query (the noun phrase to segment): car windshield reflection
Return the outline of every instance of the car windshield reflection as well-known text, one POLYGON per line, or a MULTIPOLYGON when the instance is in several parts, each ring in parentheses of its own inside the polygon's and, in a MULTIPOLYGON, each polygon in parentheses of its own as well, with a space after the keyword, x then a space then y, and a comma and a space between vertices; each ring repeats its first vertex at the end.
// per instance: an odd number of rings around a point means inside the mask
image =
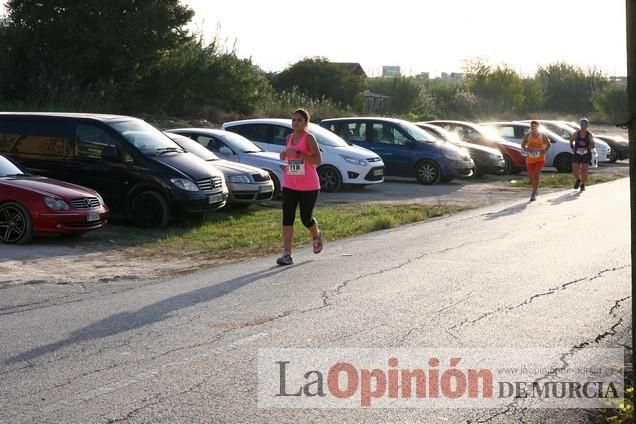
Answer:
POLYGON ((0 155, 0 177, 8 177, 22 175, 27 175, 23 171, 10 161, 4 157, 0 155))
POLYGON ((159 154, 167 152, 184 152, 181 148, 167 136, 151 125, 141 120, 129 120, 115 123, 111 125, 119 132, 132 144, 143 153, 148 154, 159 154))

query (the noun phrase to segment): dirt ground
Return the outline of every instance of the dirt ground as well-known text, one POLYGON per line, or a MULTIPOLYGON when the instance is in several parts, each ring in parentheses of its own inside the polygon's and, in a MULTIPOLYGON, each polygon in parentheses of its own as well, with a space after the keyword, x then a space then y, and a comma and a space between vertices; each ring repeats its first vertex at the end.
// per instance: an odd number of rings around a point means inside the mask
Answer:
MULTIPOLYGON (((136 231, 135 227, 114 223, 104 229, 87 233, 78 238, 36 237, 31 244, 20 246, 0 244, 0 289, 16 284, 79 284, 126 280, 148 280, 191 271, 202 267, 216 265, 207 259, 185 254, 180 257, 172 257, 167 261, 165 257, 155 256, 146 248, 142 253, 139 248, 118 242, 118 235, 127 231, 136 231)), ((527 177, 523 174, 513 176, 489 177, 478 180, 454 180, 449 183, 432 186, 424 186, 407 179, 388 179, 384 183, 359 189, 346 189, 338 193, 321 193, 319 203, 323 205, 367 202, 420 203, 429 205, 444 204, 475 208, 499 202, 527 198, 527 189, 515 187, 509 180, 521 180, 527 177)), ((621 161, 614 164, 604 164, 590 172, 594 175, 626 177, 630 174, 628 161, 621 161)), ((546 169, 545 173, 555 173, 555 170, 546 169)))

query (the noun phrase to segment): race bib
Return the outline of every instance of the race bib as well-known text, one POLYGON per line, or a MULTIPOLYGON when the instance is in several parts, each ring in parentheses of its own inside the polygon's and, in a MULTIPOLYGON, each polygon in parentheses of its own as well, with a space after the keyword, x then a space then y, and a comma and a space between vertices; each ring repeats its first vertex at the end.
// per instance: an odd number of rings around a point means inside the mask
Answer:
POLYGON ((532 149, 533 150, 528 150, 528 156, 534 158, 539 158, 541 155, 542 150, 538 150, 532 149))
POLYGON ((287 168, 288 172, 289 175, 300 176, 306 175, 305 174, 305 165, 304 160, 290 160, 289 159, 287 168))
POLYGON ((588 149, 586 148, 578 148, 575 150, 576 154, 581 155, 586 155, 588 153, 588 149))

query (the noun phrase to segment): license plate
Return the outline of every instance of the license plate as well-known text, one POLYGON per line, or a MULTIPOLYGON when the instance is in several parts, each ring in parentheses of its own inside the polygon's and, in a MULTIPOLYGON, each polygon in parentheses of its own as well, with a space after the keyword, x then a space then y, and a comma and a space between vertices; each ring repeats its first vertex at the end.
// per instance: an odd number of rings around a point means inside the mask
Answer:
POLYGON ((100 214, 97 212, 88 212, 87 217, 87 222, 99 221, 100 219, 100 214))
POLYGON ((382 176, 383 174, 383 169, 377 169, 376 171, 375 169, 373 175, 376 176, 382 176))
POLYGON ((222 201, 222 194, 217 194, 215 195, 209 196, 209 204, 211 204, 218 203, 222 201))

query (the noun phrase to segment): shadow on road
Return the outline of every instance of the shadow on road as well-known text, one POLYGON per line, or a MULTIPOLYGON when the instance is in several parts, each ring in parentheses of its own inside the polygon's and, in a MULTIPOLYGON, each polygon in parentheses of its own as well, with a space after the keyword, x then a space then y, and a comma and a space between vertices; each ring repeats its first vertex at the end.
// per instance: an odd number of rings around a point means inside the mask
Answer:
POLYGON ((571 191, 573 192, 566 193, 556 198, 548 200, 548 202, 554 205, 557 205, 565 202, 572 201, 578 199, 581 194, 579 191, 571 191))
POLYGON ((522 212, 527 206, 529 202, 525 202, 520 204, 509 207, 496 212, 487 213, 483 215, 487 220, 491 220, 499 218, 503 216, 507 216, 522 212))
POLYGON ((124 312, 113 315, 73 332, 68 338, 21 353, 6 360, 4 364, 8 365, 23 361, 28 361, 43 355, 80 342, 102 338, 125 332, 164 320, 169 317, 172 312, 221 297, 254 282, 303 265, 311 261, 299 262, 294 267, 282 267, 276 266, 263 271, 259 271, 185 293, 174 296, 144 307, 134 312, 124 312))

